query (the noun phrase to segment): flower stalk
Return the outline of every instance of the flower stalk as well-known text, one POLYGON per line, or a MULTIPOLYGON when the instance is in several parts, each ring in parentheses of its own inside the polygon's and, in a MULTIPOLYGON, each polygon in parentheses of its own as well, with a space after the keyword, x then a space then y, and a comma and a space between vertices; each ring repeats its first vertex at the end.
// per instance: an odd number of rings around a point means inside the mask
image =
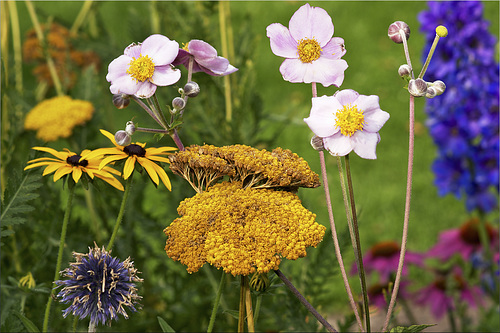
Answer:
POLYGON ((214 302, 214 305, 207 330, 207 333, 209 333, 213 331, 214 323, 215 325, 215 320, 218 309, 220 302, 222 293, 225 283, 226 277, 226 273, 223 272, 221 278, 214 302))
POLYGON ((116 237, 122 220, 123 220, 123 217, 127 201, 129 195, 133 177, 132 174, 127 180, 120 209, 115 223, 114 229, 107 247, 106 250, 109 251, 112 249, 116 237))

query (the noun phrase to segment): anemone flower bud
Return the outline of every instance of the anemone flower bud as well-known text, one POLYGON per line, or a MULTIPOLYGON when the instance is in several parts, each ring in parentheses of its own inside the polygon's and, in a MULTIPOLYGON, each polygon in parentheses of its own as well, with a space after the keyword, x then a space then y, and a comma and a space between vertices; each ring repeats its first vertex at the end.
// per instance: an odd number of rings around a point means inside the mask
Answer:
POLYGON ((121 146, 126 146, 130 144, 131 142, 131 138, 129 134, 125 131, 124 130, 120 130, 116 132, 115 137, 114 137, 117 144, 121 146))
POLYGON ((426 96, 427 86, 427 84, 423 79, 419 78, 416 79, 413 79, 409 81, 408 86, 408 90, 410 94, 416 97, 426 96))
POLYGON ((402 29, 405 34, 406 38, 407 41, 409 39, 410 35, 410 27, 405 22, 401 21, 396 21, 389 26, 388 31, 388 35, 390 39, 396 43, 403 43, 402 36, 401 38, 400 29, 401 31, 402 29))
POLYGON ((315 150, 320 151, 324 150, 325 149, 324 146, 323 138, 319 137, 315 135, 311 138, 311 145, 315 150))
POLYGON ((446 87, 445 83, 443 81, 439 80, 432 82, 432 86, 436 91, 437 95, 441 95, 445 91, 446 87))
POLYGON ((398 72, 399 75, 404 78, 407 77, 411 76, 411 72, 412 72, 411 68, 408 64, 404 64, 399 67, 398 72))
POLYGON ((114 94, 112 98, 112 99, 114 106, 118 108, 118 109, 122 109, 126 108, 129 104, 130 103, 130 99, 129 95, 125 94, 114 94))
POLYGON ((184 109, 185 105, 186 104, 184 99, 180 97, 175 97, 172 102, 172 107, 173 105, 174 110, 180 110, 184 109))
POLYGON ((136 128, 134 123, 132 122, 134 121, 128 121, 126 124, 125 132, 130 136, 132 136, 135 132, 136 128))
POLYGON ((428 86, 426 92, 425 97, 430 98, 435 98, 433 97, 437 96, 437 92, 435 88, 431 86, 429 88, 428 86))
POLYGON ((189 81, 191 82, 187 82, 183 89, 184 89, 184 93, 189 97, 195 97, 199 94, 200 90, 200 89, 199 85, 195 82, 193 81, 189 81))

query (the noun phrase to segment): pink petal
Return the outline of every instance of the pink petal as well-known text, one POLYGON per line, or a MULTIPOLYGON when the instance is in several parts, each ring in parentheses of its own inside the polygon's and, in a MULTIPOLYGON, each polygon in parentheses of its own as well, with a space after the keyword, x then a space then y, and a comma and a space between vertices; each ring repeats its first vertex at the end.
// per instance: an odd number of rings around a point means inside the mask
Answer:
POLYGON ((305 74, 304 72, 303 82, 307 83, 316 82, 321 83, 325 88, 333 84, 337 87, 341 85, 344 79, 344 72, 348 66, 346 60, 329 59, 324 57, 320 57, 315 61, 303 65, 310 65, 305 67, 306 69, 305 74))
POLYGON ((310 116, 304 120, 314 134, 318 136, 323 138, 328 137, 338 132, 339 128, 335 126, 336 118, 334 114, 336 109, 341 106, 335 98, 330 96, 324 96, 320 97, 312 98, 312 106, 310 116))
POLYGON ((380 137, 378 133, 372 133, 364 131, 356 131, 350 138, 351 144, 355 153, 362 158, 369 159, 377 159, 376 152, 376 148, 377 144, 380 140, 380 137))
POLYGON ((352 151, 351 141, 348 137, 344 136, 339 132, 332 136, 324 138, 323 140, 325 148, 329 151, 331 155, 336 156, 344 156, 348 154, 352 151))
POLYGON ((122 55, 112 61, 108 66, 108 73, 106 77, 107 82, 111 82, 119 78, 124 75, 129 75, 125 73, 128 69, 132 60, 133 59, 125 55, 122 55))
POLYGON ((138 89, 135 93, 134 95, 140 98, 149 98, 155 93, 157 86, 147 80, 146 81, 138 83, 138 89))
POLYGON ((150 80, 154 84, 160 86, 166 86, 171 85, 175 83, 180 79, 181 75, 181 71, 178 69, 172 69, 170 65, 165 66, 155 67, 155 70, 150 80))
POLYGON ((203 58, 213 58, 217 57, 217 50, 212 46, 208 43, 201 40, 192 40, 188 43, 188 47, 189 53, 190 53, 196 57, 203 58))
POLYGON ((131 44, 125 48, 124 52, 124 56, 125 55, 131 58, 138 58, 140 57, 141 49, 141 44, 131 43, 133 44, 131 44))
POLYGON ((162 35, 154 34, 145 39, 141 46, 141 55, 144 56, 148 55, 153 61, 156 66, 161 66, 171 64, 175 59, 179 51, 179 44, 162 35))
POLYGON ((121 76, 114 79, 111 83, 110 90, 112 94, 116 94, 123 93, 125 94, 132 95, 136 93, 138 88, 139 88, 139 85, 137 81, 127 74, 121 76))
POLYGON ((364 119, 365 123, 363 126, 363 131, 372 132, 378 132, 383 126, 390 117, 390 114, 386 112, 379 109, 379 110, 368 112, 370 113, 364 113, 365 117, 364 119))
POLYGON ((346 51, 343 38, 337 37, 333 37, 326 45, 322 47, 321 57, 325 57, 331 59, 340 59, 344 54, 345 56, 346 51))
POLYGON ((298 58, 298 54, 297 50, 298 42, 292 38, 288 29, 282 25, 278 23, 273 23, 266 28, 267 35, 270 39, 271 50, 275 55, 286 58, 298 58))
POLYGON ((325 10, 319 7, 312 7, 308 4, 305 4, 296 11, 291 18, 289 23, 290 33, 293 38, 298 41, 304 38, 313 39, 313 38, 322 46, 326 45, 330 40, 334 32, 334 26, 331 18, 325 10))
MULTIPOLYGON (((334 97, 338 99, 339 102, 342 106, 351 104, 351 106, 358 97, 359 97, 359 93, 351 89, 345 89, 343 90, 337 91, 334 95, 334 97)), ((342 109, 342 108, 343 107, 339 108, 342 109)))
POLYGON ((356 105, 358 109, 363 111, 365 114, 369 113, 373 111, 380 110, 379 101, 379 97, 375 95, 365 96, 367 95, 360 95, 356 101, 355 102, 356 105))
POLYGON ((304 82, 304 77, 307 70, 307 66, 312 64, 305 63, 301 63, 303 62, 298 59, 285 59, 280 67, 280 72, 285 80, 294 83, 299 83, 304 82))

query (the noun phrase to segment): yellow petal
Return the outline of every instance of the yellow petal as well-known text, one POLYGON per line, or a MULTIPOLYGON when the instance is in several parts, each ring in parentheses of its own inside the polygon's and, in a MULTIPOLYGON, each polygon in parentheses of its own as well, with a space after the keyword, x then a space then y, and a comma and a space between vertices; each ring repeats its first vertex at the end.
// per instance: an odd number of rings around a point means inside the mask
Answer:
POLYGON ((33 147, 32 149, 40 151, 47 152, 55 156, 60 159, 65 161, 66 160, 68 156, 74 155, 75 154, 66 149, 66 152, 60 152, 48 147, 33 147))
POLYGON ((54 182, 55 182, 65 175, 70 173, 73 171, 73 167, 67 165, 63 165, 55 172, 54 177, 54 182))
POLYGON ((72 176, 75 183, 79 183, 78 182, 82 175, 82 169, 79 167, 74 167, 73 169, 72 176))
POLYGON ((119 145, 118 146, 114 138, 114 135, 107 131, 102 129, 100 129, 100 132, 108 138, 114 145, 118 147, 119 145))
POLYGON ((67 164, 56 163, 52 163, 49 165, 48 163, 48 165, 44 170, 42 175, 44 176, 53 172, 62 167, 66 165, 67 164))
POLYGON ((135 165, 135 161, 136 159, 134 156, 130 156, 126 161, 124 166, 123 173, 123 179, 128 179, 128 178, 132 173, 134 169, 135 165))
POLYGON ((102 169, 108 164, 115 161, 126 158, 128 155, 124 153, 120 154, 109 156, 103 159, 99 165, 99 169, 102 169))
POLYGON ((167 187, 167 189, 171 191, 171 183, 164 169, 159 166, 156 164, 154 164, 157 173, 166 187, 167 187))
POLYGON ((116 188, 122 191, 124 191, 124 187, 123 186, 116 178, 112 177, 105 177, 99 174, 96 174, 96 178, 97 177, 105 181, 116 188))
POLYGON ((63 162, 59 159, 50 158, 46 157, 41 157, 43 158, 39 158, 28 161, 27 163, 32 163, 44 161, 52 161, 60 163, 63 162))
POLYGON ((161 162, 170 163, 170 160, 168 158, 159 156, 147 156, 148 159, 161 162))
POLYGON ((155 168, 151 164, 157 165, 155 163, 151 161, 146 158, 138 157, 138 162, 142 165, 149 175, 154 183, 157 185, 159 184, 159 179, 155 168))

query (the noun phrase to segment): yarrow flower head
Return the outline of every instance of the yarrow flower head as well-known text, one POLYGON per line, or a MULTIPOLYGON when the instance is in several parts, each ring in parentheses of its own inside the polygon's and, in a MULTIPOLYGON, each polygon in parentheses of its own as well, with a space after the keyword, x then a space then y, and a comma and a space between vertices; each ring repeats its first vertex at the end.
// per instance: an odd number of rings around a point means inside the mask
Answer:
POLYGON ((54 182, 71 173, 73 181, 76 183, 81 179, 82 175, 87 174, 92 180, 95 177, 100 178, 116 188, 123 191, 124 190, 123 185, 112 175, 119 175, 120 173, 114 169, 109 167, 99 168, 102 159, 99 157, 90 157, 82 158, 83 155, 88 155, 92 152, 89 150, 85 150, 79 155, 66 149, 63 151, 57 151, 51 148, 45 147, 34 147, 32 149, 49 153, 57 158, 53 158, 43 157, 28 161, 29 165, 24 168, 26 170, 41 166, 46 166, 43 172, 43 176, 54 172, 54 182))
POLYGON ((91 119, 95 110, 93 104, 87 101, 74 99, 68 96, 58 96, 43 101, 36 105, 26 116, 24 124, 24 128, 28 130, 37 130, 36 137, 47 142, 58 140, 60 138, 67 138, 71 136, 75 126, 82 125, 91 119))
POLYGON ((89 253, 85 254, 72 252, 76 262, 70 264, 70 267, 61 272, 66 279, 59 280, 55 282, 58 287, 62 287, 57 296, 62 303, 71 305, 62 312, 64 317, 71 314, 82 319, 90 316, 90 326, 95 327, 101 323, 111 325, 111 320, 118 320, 118 315, 122 315, 126 319, 128 319, 127 309, 136 312, 137 303, 142 297, 137 294, 136 283, 144 281, 136 275, 140 273, 134 267, 133 262, 128 257, 124 262, 112 256, 107 251, 96 246, 89 249, 89 253))
POLYGON ((388 113, 380 109, 378 96, 373 95, 369 96, 361 95, 355 91, 350 89, 338 91, 332 96, 312 97, 312 105, 310 116, 304 120, 316 136, 323 138, 324 148, 328 150, 333 156, 344 156, 348 154, 353 150, 358 155, 363 158, 370 159, 376 159, 376 146, 380 140, 379 131, 385 123, 390 117, 388 113))
POLYGON ((183 201, 178 208, 178 212, 181 217, 176 219, 164 231, 167 237, 165 251, 169 257, 186 265, 189 273, 197 272, 206 262, 233 275, 248 275, 256 272, 263 273, 278 269, 282 258, 294 260, 306 256, 306 247, 316 246, 324 237, 325 227, 315 222, 315 215, 303 207, 297 195, 286 191, 278 191, 266 189, 243 188, 243 183, 235 181, 218 183, 210 187, 205 191, 183 201))
POLYGON ((346 53, 343 39, 338 37, 332 37, 334 32, 334 26, 331 18, 325 10, 319 7, 312 7, 307 3, 296 11, 290 20, 288 29, 279 23, 273 23, 267 27, 267 35, 270 39, 271 50, 275 55, 286 58, 280 67, 280 71, 285 81, 294 82, 302 82, 306 83, 317 82, 326 87, 331 85, 340 86, 344 78, 344 72, 348 66, 346 61, 340 58, 346 53))
POLYGON ((178 43, 162 35, 156 34, 148 37, 142 43, 138 44, 133 43, 126 48, 123 54, 111 62, 108 68, 107 81, 111 83, 110 90, 113 94, 122 94, 134 95, 141 98, 149 98, 155 93, 157 86, 166 86, 174 84, 180 79, 181 75, 180 70, 172 68, 172 63, 178 55, 179 49, 178 43))
POLYGON ((428 2, 428 9, 420 13, 419 18, 421 29, 426 35, 427 45, 431 44, 437 34, 446 32, 435 31, 436 26, 442 25, 446 26, 448 34, 445 41, 437 49, 426 73, 427 81, 441 80, 446 82, 446 91, 440 98, 428 99, 426 104, 427 124, 430 134, 438 148, 438 154, 433 165, 436 186, 440 195, 453 194, 458 198, 464 197, 467 210, 478 210, 486 213, 498 208, 499 170, 499 66, 496 60, 497 38, 488 31, 488 23, 483 16, 483 5, 480 1, 451 2, 428 2))
POLYGON ((115 140, 115 136, 109 132, 101 129, 100 131, 104 135, 116 146, 112 148, 102 148, 98 149, 81 156, 84 158, 93 158, 105 156, 100 163, 99 168, 103 168, 110 163, 121 160, 125 160, 122 176, 125 180, 129 178, 134 170, 136 162, 145 169, 155 186, 159 185, 160 178, 167 189, 171 190, 171 183, 164 169, 155 162, 160 162, 169 163, 167 156, 169 151, 177 150, 173 147, 149 148, 145 148, 146 144, 137 142, 129 144, 125 146, 118 145, 115 140))
POLYGON ((217 51, 215 48, 206 42, 201 40, 192 40, 179 50, 179 52, 172 64, 175 66, 182 65, 189 69, 190 58, 193 62, 192 67, 192 73, 203 72, 212 76, 224 76, 233 73, 238 70, 236 67, 232 66, 226 58, 217 55, 217 51))

